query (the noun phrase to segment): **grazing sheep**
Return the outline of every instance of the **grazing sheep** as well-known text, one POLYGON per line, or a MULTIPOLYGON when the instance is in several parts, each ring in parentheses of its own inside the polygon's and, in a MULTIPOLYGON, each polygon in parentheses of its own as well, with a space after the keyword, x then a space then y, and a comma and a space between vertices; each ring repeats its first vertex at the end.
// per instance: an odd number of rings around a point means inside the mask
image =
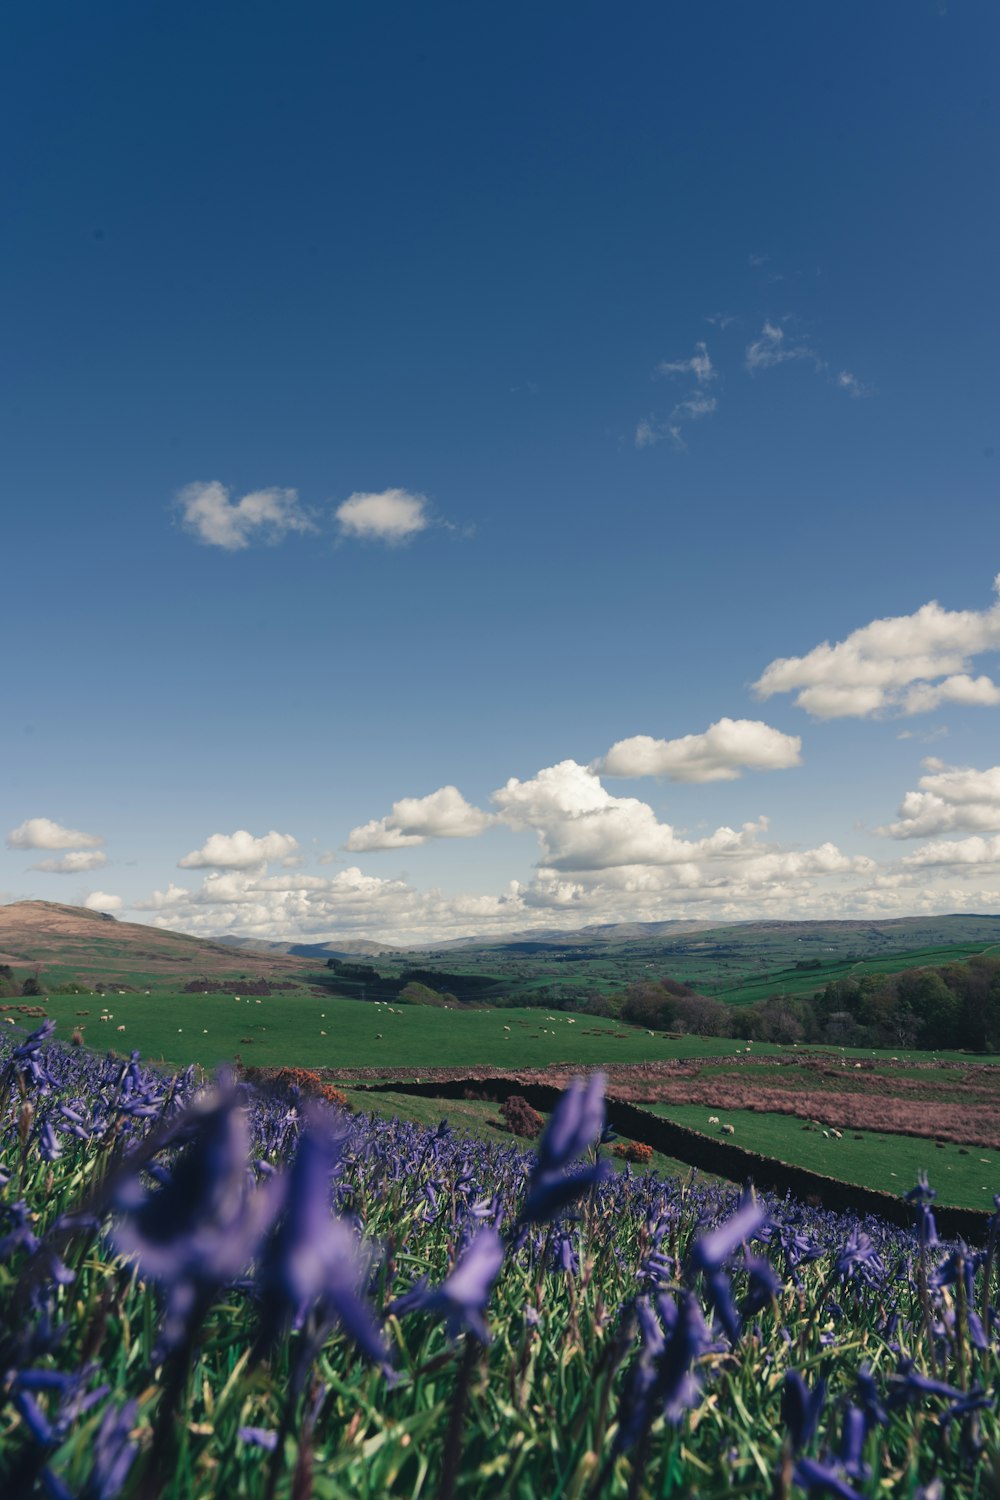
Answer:
POLYGON ((729 1135, 735 1134, 735 1127, 731 1124, 725 1123, 721 1125, 721 1133, 729 1135))
POLYGON ((833 1137, 839 1140, 842 1139, 842 1132, 833 1127, 830 1127, 830 1132, 833 1137))
POLYGON ((719 1117, 713 1115, 708 1118, 708 1123, 711 1125, 718 1125, 720 1122, 719 1117))
POLYGON ((115 1029, 119 1032, 124 1032, 126 1027, 122 1024, 115 1029))
POLYGON ((382 1035, 383 1034, 379 1033, 375 1035, 375 1039, 382 1039, 382 1035))

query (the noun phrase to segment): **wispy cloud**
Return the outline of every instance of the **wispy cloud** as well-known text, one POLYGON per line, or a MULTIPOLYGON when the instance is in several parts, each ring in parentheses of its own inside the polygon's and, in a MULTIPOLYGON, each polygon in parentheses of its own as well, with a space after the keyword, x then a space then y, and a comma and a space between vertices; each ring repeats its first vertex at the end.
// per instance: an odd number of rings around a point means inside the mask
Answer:
POLYGON ((107 856, 101 851, 91 851, 81 850, 68 853, 59 860, 52 859, 43 861, 29 867, 33 870, 46 873, 65 874, 74 874, 91 871, 103 867, 107 862, 107 856))
POLYGON ((686 374, 693 375, 700 385, 708 383, 718 377, 706 345, 702 340, 695 344, 695 353, 687 359, 662 361, 656 366, 656 373, 663 375, 686 374))
POLYGON ((872 394, 872 387, 862 382, 852 373, 846 370, 841 370, 836 376, 834 382, 838 389, 854 399, 862 399, 872 394))
POLYGON ((230 499, 231 491, 219 481, 199 482, 190 483, 178 493, 176 500, 183 528, 203 544, 229 551, 245 550, 257 541, 274 546, 291 533, 315 533, 318 528, 312 515, 303 508, 294 489, 270 488, 253 491, 236 500, 230 499))
POLYGON ((823 360, 805 341, 789 342, 783 328, 777 324, 766 320, 760 335, 748 345, 745 354, 745 367, 751 375, 789 361, 804 360, 809 361, 818 369, 823 368, 823 360))

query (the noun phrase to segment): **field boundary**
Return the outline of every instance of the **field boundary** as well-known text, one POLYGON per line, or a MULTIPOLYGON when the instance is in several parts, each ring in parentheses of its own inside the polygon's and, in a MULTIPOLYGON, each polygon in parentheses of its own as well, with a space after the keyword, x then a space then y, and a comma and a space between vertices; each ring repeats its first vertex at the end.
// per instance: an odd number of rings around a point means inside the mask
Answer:
MULTIPOLYGON (((690 1128, 673 1123, 611 1093, 606 1094, 607 1122, 619 1133, 689 1165, 736 1182, 752 1180, 756 1187, 838 1212, 858 1214, 870 1213, 901 1227, 913 1227, 914 1217, 911 1208, 900 1196, 847 1182, 746 1149, 733 1143, 714 1140, 690 1128)), ((469 1095, 501 1103, 514 1094, 522 1095, 536 1109, 550 1110, 564 1091, 555 1085, 498 1075, 487 1079, 472 1077, 433 1081, 373 1081, 353 1086, 353 1093, 397 1093, 428 1098, 461 1099, 469 1095)), ((990 1215, 983 1211, 946 1205, 934 1207, 939 1231, 949 1238, 962 1237, 967 1243, 985 1244, 990 1215)))

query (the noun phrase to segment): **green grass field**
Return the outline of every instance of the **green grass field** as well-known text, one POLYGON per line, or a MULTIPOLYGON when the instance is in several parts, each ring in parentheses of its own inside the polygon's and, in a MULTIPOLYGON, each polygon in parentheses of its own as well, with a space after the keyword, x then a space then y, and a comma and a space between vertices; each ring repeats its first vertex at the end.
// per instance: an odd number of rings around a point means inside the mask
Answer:
MULTIPOLYGON (((136 1048, 147 1059, 181 1067, 193 1062, 209 1068, 240 1055, 246 1065, 336 1068, 387 1068, 411 1077, 422 1068, 490 1066, 522 1069, 560 1063, 601 1066, 688 1057, 733 1058, 746 1052, 745 1044, 726 1038, 672 1038, 585 1015, 519 1009, 458 1011, 412 1006, 386 1006, 335 997, 283 994, 259 1000, 153 991, 150 995, 52 996, 37 1002, 58 1024, 58 1035, 67 1041, 75 1027, 82 1026, 87 1046, 127 1053, 136 1048), (105 1006, 113 1019, 103 1022, 98 1018, 105 1006)), ((753 1055, 802 1053, 808 1049, 756 1043, 753 1055)), ((877 1055, 871 1049, 828 1048, 822 1051, 867 1058, 877 1055)), ((900 1062, 919 1061, 927 1055, 911 1051, 897 1053, 900 1062)), ((31 1026, 14 1008, 7 1017, 31 1026)), ((998 1058, 976 1057, 976 1062, 998 1062, 998 1058)), ((958 1054, 938 1053, 943 1060, 958 1054)))
POLYGON ((67 1040, 75 1026, 83 1026, 86 1045, 126 1052, 138 1048, 144 1058, 181 1066, 194 1062, 210 1067, 238 1055, 249 1065, 343 1068, 383 1067, 411 1074, 420 1068, 478 1066, 526 1068, 562 1062, 595 1065, 703 1055, 733 1057, 739 1044, 727 1039, 670 1039, 603 1020, 519 1009, 454 1011, 417 1006, 386 1006, 341 998, 286 995, 236 1001, 230 996, 154 993, 146 995, 51 996, 43 1003, 47 1014, 57 1020, 60 1036, 67 1040), (113 1019, 98 1020, 105 1005, 113 1019))
POLYGON ((866 974, 891 974, 905 968, 934 967, 954 962, 963 962, 975 954, 991 951, 980 943, 961 943, 923 947, 896 954, 857 960, 833 960, 815 969, 798 970, 792 967, 771 970, 757 977, 742 979, 729 983, 706 985, 706 992, 725 1002, 736 1005, 748 1005, 777 993, 799 996, 810 996, 832 982, 844 979, 857 979, 866 974))
POLYGON ((975 1146, 964 1148, 969 1154, 961 1155, 958 1145, 948 1144, 938 1149, 934 1142, 897 1135, 844 1131, 842 1140, 804 1129, 802 1120, 789 1116, 754 1111, 714 1109, 700 1105, 643 1105, 644 1109, 716 1139, 720 1128, 707 1125, 709 1113, 736 1127, 732 1142, 744 1148, 854 1184, 902 1194, 915 1184, 919 1172, 925 1170, 942 1204, 992 1211, 992 1195, 1000 1190, 1000 1154, 975 1146))

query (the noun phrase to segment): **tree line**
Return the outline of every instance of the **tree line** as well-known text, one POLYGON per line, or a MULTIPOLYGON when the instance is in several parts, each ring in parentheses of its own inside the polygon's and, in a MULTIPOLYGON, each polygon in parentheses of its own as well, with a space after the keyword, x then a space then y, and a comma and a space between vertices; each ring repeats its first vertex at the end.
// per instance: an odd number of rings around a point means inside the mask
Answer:
POLYGON ((939 967, 913 968, 887 974, 867 974, 834 980, 810 997, 777 993, 745 1007, 726 1004, 671 979, 633 984, 625 992, 619 1013, 620 1020, 650 1029, 706 1036, 725 1036, 752 1041, 837 1043, 841 1045, 1000 1052, 1000 955, 985 953, 939 967))

